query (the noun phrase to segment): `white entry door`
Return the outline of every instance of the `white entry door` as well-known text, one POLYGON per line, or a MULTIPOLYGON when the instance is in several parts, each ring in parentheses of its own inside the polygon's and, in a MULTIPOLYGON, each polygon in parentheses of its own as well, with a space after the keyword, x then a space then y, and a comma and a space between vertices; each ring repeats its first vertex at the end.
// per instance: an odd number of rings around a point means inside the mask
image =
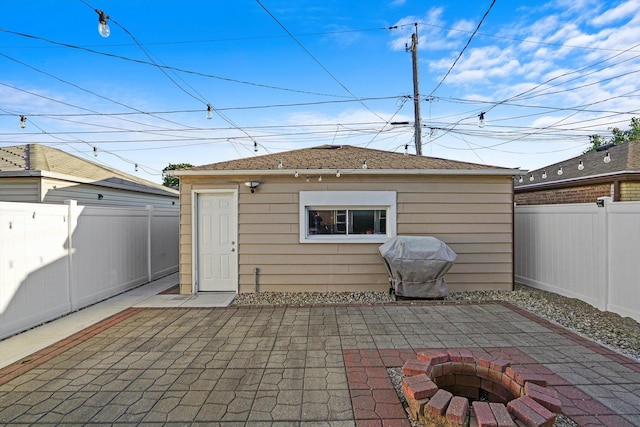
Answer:
POLYGON ((197 257, 197 282, 199 291, 237 292, 237 267, 238 263, 237 250, 237 217, 236 196, 235 192, 218 192, 214 193, 197 193, 197 241, 196 245, 197 257))

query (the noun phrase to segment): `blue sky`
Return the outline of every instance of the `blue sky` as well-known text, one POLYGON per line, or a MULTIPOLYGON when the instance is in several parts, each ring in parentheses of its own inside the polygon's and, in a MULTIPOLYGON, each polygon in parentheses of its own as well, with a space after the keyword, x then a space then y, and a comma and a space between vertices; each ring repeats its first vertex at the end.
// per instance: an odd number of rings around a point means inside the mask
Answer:
POLYGON ((157 182, 167 163, 203 164, 325 144, 347 144, 393 151, 414 153, 412 55, 404 49, 418 23, 418 56, 423 155, 531 170, 578 155, 589 146, 589 134, 609 135, 612 127, 627 129, 631 118, 640 115, 640 0, 563 0, 534 2, 517 0, 428 2, 413 0, 378 1, 244 0, 235 1, 1 0, 0 5, 0 146, 40 142, 157 182), (98 34, 98 9, 109 15, 110 37, 104 38, 98 34), (479 127, 479 113, 485 113, 485 126, 479 127), (19 127, 21 114, 27 118, 25 129, 19 127), (207 119, 207 103, 212 106, 212 119, 207 119), (411 125, 391 125, 408 120, 411 125))

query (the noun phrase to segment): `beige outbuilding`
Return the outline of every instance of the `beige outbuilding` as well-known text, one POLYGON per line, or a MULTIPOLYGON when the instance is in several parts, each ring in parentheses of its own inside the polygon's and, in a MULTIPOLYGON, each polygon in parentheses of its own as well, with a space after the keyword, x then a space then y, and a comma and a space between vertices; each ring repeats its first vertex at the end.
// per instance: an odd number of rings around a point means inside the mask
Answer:
POLYGON ((396 235, 434 236, 449 245, 458 255, 456 263, 446 276, 449 291, 476 290, 511 290, 513 285, 513 176, 521 174, 519 170, 349 146, 327 145, 210 164, 172 172, 180 178, 180 293, 185 294, 207 291, 233 292, 298 291, 385 291, 389 289, 389 278, 378 251, 380 245, 396 235))

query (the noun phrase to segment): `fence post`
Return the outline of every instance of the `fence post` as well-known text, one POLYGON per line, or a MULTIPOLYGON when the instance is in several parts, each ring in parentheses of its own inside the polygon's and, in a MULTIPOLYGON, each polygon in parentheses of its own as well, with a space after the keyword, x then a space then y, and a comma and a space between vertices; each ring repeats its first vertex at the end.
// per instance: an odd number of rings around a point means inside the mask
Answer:
POLYGON ((598 210, 596 228, 596 239, 598 239, 598 258, 596 261, 600 267, 599 277, 601 281, 596 280, 595 286, 597 287, 597 308, 603 311, 607 311, 609 290, 609 251, 608 210, 608 205, 611 201, 611 197, 600 197, 597 201, 598 210))
POLYGON ((77 224, 77 200, 65 200, 64 202, 67 206, 67 250, 68 272, 68 285, 69 311, 75 311, 77 303, 76 299, 73 279, 74 275, 73 254, 74 250, 73 239, 73 233, 77 224))
POLYGON ((148 282, 153 281, 152 260, 153 253, 152 250, 152 230, 153 213, 154 215, 153 209, 153 205, 146 205, 148 215, 147 226, 147 260, 148 282))
POLYGON ((611 287, 610 268, 612 261, 610 257, 611 252, 610 247, 610 243, 611 239, 609 225, 609 206, 612 202, 612 197, 602 197, 598 199, 598 205, 601 211, 599 216, 601 220, 600 224, 603 237, 602 247, 604 252, 602 258, 604 266, 604 270, 603 274, 604 278, 603 291, 601 295, 602 303, 600 309, 608 312, 611 287))

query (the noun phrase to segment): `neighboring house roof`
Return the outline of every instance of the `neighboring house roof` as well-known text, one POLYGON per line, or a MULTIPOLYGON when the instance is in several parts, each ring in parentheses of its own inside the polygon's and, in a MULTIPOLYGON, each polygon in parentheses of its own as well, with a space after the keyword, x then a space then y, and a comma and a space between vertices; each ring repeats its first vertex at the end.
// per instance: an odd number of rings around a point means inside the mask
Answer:
POLYGON ((517 178, 514 185, 516 190, 528 190, 553 186, 566 186, 578 181, 582 182, 586 180, 592 181, 596 179, 608 179, 618 176, 640 174, 640 141, 633 141, 612 146, 605 146, 601 150, 585 153, 575 157, 531 171, 524 176, 521 184, 517 178), (607 164, 604 159, 608 152, 610 160, 607 164), (578 167, 582 161, 583 169, 578 167), (542 178, 544 172, 546 172, 546 178, 542 178), (557 174, 561 167, 562 173, 557 174), (530 181, 532 175, 534 180, 530 181))
POLYGON ((171 171, 176 175, 200 175, 237 174, 233 172, 288 172, 296 170, 300 173, 329 173, 337 171, 362 174, 389 173, 396 171, 425 173, 429 171, 434 172, 455 171, 462 173, 511 175, 520 171, 512 169, 457 161, 438 158, 396 153, 373 149, 342 145, 324 145, 321 146, 209 164, 182 170, 171 171))
POLYGON ((60 150, 40 144, 27 144, 23 145, 0 147, 0 177, 21 177, 36 176, 52 178, 141 192, 157 194, 167 196, 178 196, 178 191, 143 179, 75 156, 60 150))

